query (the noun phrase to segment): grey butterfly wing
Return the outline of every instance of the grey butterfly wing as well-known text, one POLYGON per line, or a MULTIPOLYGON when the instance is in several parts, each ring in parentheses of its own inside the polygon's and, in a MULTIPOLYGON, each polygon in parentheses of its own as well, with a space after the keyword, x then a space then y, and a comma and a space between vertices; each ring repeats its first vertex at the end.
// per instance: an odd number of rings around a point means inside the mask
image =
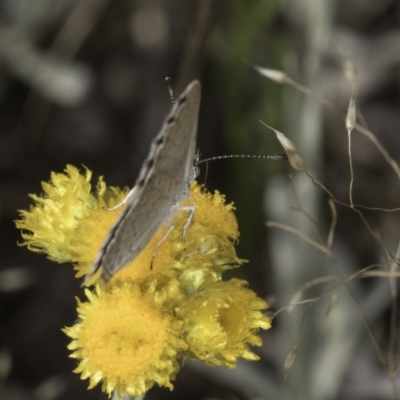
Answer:
POLYGON ((152 142, 149 155, 143 165, 136 183, 134 193, 128 200, 125 208, 111 229, 100 250, 88 276, 87 280, 102 266, 102 279, 107 282, 114 274, 137 256, 143 249, 168 216, 175 211, 178 204, 188 193, 190 184, 195 177, 193 163, 195 155, 195 149, 201 93, 201 87, 199 81, 193 81, 186 89, 178 99, 171 112, 167 117, 161 131, 152 142))

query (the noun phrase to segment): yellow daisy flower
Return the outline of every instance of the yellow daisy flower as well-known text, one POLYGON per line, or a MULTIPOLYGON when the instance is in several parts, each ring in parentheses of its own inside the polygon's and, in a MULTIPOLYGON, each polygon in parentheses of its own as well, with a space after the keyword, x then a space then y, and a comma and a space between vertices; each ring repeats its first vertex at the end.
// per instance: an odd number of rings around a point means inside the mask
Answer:
POLYGON ((88 209, 94 206, 96 200, 90 193, 91 188, 90 181, 92 173, 86 169, 84 175, 80 174, 77 168, 67 165, 64 174, 52 173, 50 183, 42 182, 44 196, 29 195, 35 202, 35 206, 31 206, 29 211, 23 210, 19 211, 21 219, 16 222, 16 226, 22 230, 22 236, 29 250, 46 253, 51 260, 59 262, 69 262, 73 260, 76 254, 75 249, 70 245, 74 238, 75 230, 81 219, 88 215, 88 209))
POLYGON ((164 237, 169 227, 162 225, 147 245, 137 257, 124 268, 115 274, 111 282, 125 281, 130 280, 135 282, 150 281, 156 278, 161 282, 167 282, 172 278, 177 278, 187 293, 192 293, 206 282, 213 282, 221 279, 221 273, 225 270, 240 266, 243 261, 237 258, 234 245, 239 235, 238 228, 232 205, 225 205, 225 198, 217 192, 213 195, 206 192, 204 188, 194 181, 191 186, 190 197, 183 202, 182 206, 193 204, 195 211, 190 225, 184 232, 190 213, 184 210, 177 212, 171 222, 174 228, 168 236, 158 247, 151 270, 149 267, 156 247, 164 237))
MULTIPOLYGON (((243 261, 237 258, 234 245, 239 236, 233 205, 225 203, 225 197, 217 192, 212 195, 194 181, 189 196, 181 205, 193 205, 195 210, 192 221, 186 230, 189 214, 186 210, 178 211, 170 222, 175 226, 166 239, 160 243, 169 227, 163 224, 136 259, 116 273, 107 285, 97 284, 94 291, 85 290, 88 301, 78 303, 79 322, 63 331, 73 339, 69 347, 79 364, 75 371, 84 379, 90 379, 89 389, 102 382, 102 389, 110 395, 114 391, 135 396, 141 395, 155 384, 172 388, 171 382, 179 369, 182 355, 201 360, 211 365, 222 365, 232 368, 239 357, 251 360, 259 359, 248 347, 262 344, 257 330, 270 328, 270 320, 261 313, 268 304, 245 287, 247 282, 234 279, 227 282, 222 281, 222 272, 241 265, 243 261), (151 261, 156 248, 155 259, 150 269, 151 261)), ((107 208, 120 204, 128 191, 106 186, 101 177, 98 182, 95 195, 91 194, 91 172, 86 169, 83 175, 73 166, 67 166, 64 174, 52 174, 50 184, 43 183, 44 196, 31 195, 35 202, 29 211, 20 211, 20 219, 16 223, 29 249, 45 253, 53 260, 60 262, 74 262, 78 277, 86 275, 104 239, 124 206, 111 210, 107 208)), ((98 274, 91 279, 90 285, 96 283, 98 274)))
POLYGON ((268 307, 267 303, 250 290, 245 288, 248 282, 236 279, 226 282, 217 282, 206 287, 189 298, 181 307, 179 314, 184 321, 183 336, 190 347, 186 354, 191 358, 197 358, 210 365, 216 366, 221 365, 234 368, 239 357, 255 361, 260 358, 249 349, 249 345, 261 346, 262 340, 257 334, 258 329, 268 329, 272 326, 269 317, 263 316, 262 311, 268 307))
POLYGON ((180 353, 187 348, 186 343, 180 338, 181 322, 165 311, 160 303, 155 300, 155 285, 151 285, 143 295, 138 285, 127 283, 121 286, 114 287, 109 291, 102 291, 98 285, 95 292, 85 291, 89 301, 85 302, 78 301, 79 322, 73 326, 63 330, 74 341, 67 347, 73 351, 71 357, 76 358, 81 362, 74 372, 81 373, 81 379, 90 379, 89 389, 101 382, 103 391, 111 395, 115 389, 120 396, 124 393, 134 396, 138 396, 144 393, 155 384, 173 389, 171 382, 179 369, 178 357, 180 353))
MULTIPOLYGON (((120 211, 113 213, 105 210, 105 206, 111 206, 123 200, 127 192, 112 187, 106 188, 105 184, 100 177, 97 187, 99 194, 99 199, 90 193, 92 186, 90 182, 93 173, 85 167, 85 174, 80 174, 78 168, 68 164, 64 173, 51 173, 51 182, 41 182, 44 193, 41 197, 31 193, 30 197, 35 201, 35 205, 30 207, 29 211, 19 210, 20 219, 16 221, 17 228, 21 229, 25 245, 32 251, 45 253, 51 260, 59 262, 78 262, 82 256, 87 254, 88 248, 81 249, 81 243, 87 242, 85 235, 80 234, 81 225, 83 221, 98 225, 102 223, 106 225, 103 229, 107 229, 113 222, 120 211)), ((93 253, 89 261, 93 262, 93 253)))

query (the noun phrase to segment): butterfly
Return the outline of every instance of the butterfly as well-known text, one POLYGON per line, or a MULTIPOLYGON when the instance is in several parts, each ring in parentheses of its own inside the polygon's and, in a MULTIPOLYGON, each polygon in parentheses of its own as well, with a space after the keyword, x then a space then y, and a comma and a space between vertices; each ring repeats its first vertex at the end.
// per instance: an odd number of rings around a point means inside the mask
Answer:
POLYGON ((118 271, 128 264, 143 250, 160 226, 179 209, 179 202, 189 195, 190 184, 196 176, 194 164, 198 119, 201 95, 201 86, 199 81, 195 80, 189 84, 173 106, 172 110, 165 120, 160 132, 151 143, 150 152, 143 164, 133 190, 128 195, 125 207, 105 238, 88 275, 85 279, 86 283, 102 266, 101 279, 106 282, 118 271))

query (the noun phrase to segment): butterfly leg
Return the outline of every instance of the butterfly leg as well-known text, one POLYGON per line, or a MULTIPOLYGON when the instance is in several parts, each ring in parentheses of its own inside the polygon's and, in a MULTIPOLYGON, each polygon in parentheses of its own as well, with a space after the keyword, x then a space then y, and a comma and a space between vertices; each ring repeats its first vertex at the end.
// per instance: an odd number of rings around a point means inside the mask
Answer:
MULTIPOLYGON (((187 229, 192 221, 195 213, 195 208, 193 204, 193 199, 191 195, 190 197, 191 201, 191 205, 189 206, 180 207, 178 211, 187 211, 191 212, 186 223, 184 227, 183 228, 183 240, 185 240, 186 234, 187 229)), ((164 236, 157 244, 152 254, 150 266, 150 269, 152 269, 154 260, 157 252, 162 243, 164 242, 175 227, 176 226, 171 223, 169 223, 170 227, 164 236)))
POLYGON ((134 194, 136 187, 137 186, 133 187, 122 201, 116 205, 112 207, 106 207, 105 209, 108 211, 112 211, 126 204, 130 197, 134 194))
POLYGON ((170 224, 170 228, 169 229, 164 236, 157 244, 152 254, 150 265, 150 269, 154 268, 153 267, 153 263, 157 252, 162 243, 164 242, 175 227, 173 224, 170 224))
POLYGON ((193 206, 188 206, 186 207, 182 207, 181 210, 190 212, 190 214, 184 227, 183 228, 183 234, 182 236, 184 241, 186 237, 187 230, 193 219, 195 212, 195 207, 193 206))
POLYGON ((183 240, 185 240, 187 230, 193 219, 195 212, 195 208, 193 204, 193 198, 190 194, 189 196, 191 201, 191 205, 182 207, 181 206, 180 210, 187 211, 189 211, 190 214, 186 223, 184 227, 183 228, 183 240))

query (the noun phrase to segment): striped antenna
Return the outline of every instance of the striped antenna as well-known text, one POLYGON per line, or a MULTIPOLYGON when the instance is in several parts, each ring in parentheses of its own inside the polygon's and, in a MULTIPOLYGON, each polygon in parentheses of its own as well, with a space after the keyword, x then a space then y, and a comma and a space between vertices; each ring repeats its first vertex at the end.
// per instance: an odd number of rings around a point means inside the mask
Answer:
POLYGON ((263 159, 284 160, 288 160, 288 158, 286 154, 266 155, 247 155, 241 154, 243 155, 238 154, 240 155, 229 155, 217 156, 204 159, 197 161, 196 164, 197 165, 205 162, 217 160, 232 158, 244 158, 263 159))

